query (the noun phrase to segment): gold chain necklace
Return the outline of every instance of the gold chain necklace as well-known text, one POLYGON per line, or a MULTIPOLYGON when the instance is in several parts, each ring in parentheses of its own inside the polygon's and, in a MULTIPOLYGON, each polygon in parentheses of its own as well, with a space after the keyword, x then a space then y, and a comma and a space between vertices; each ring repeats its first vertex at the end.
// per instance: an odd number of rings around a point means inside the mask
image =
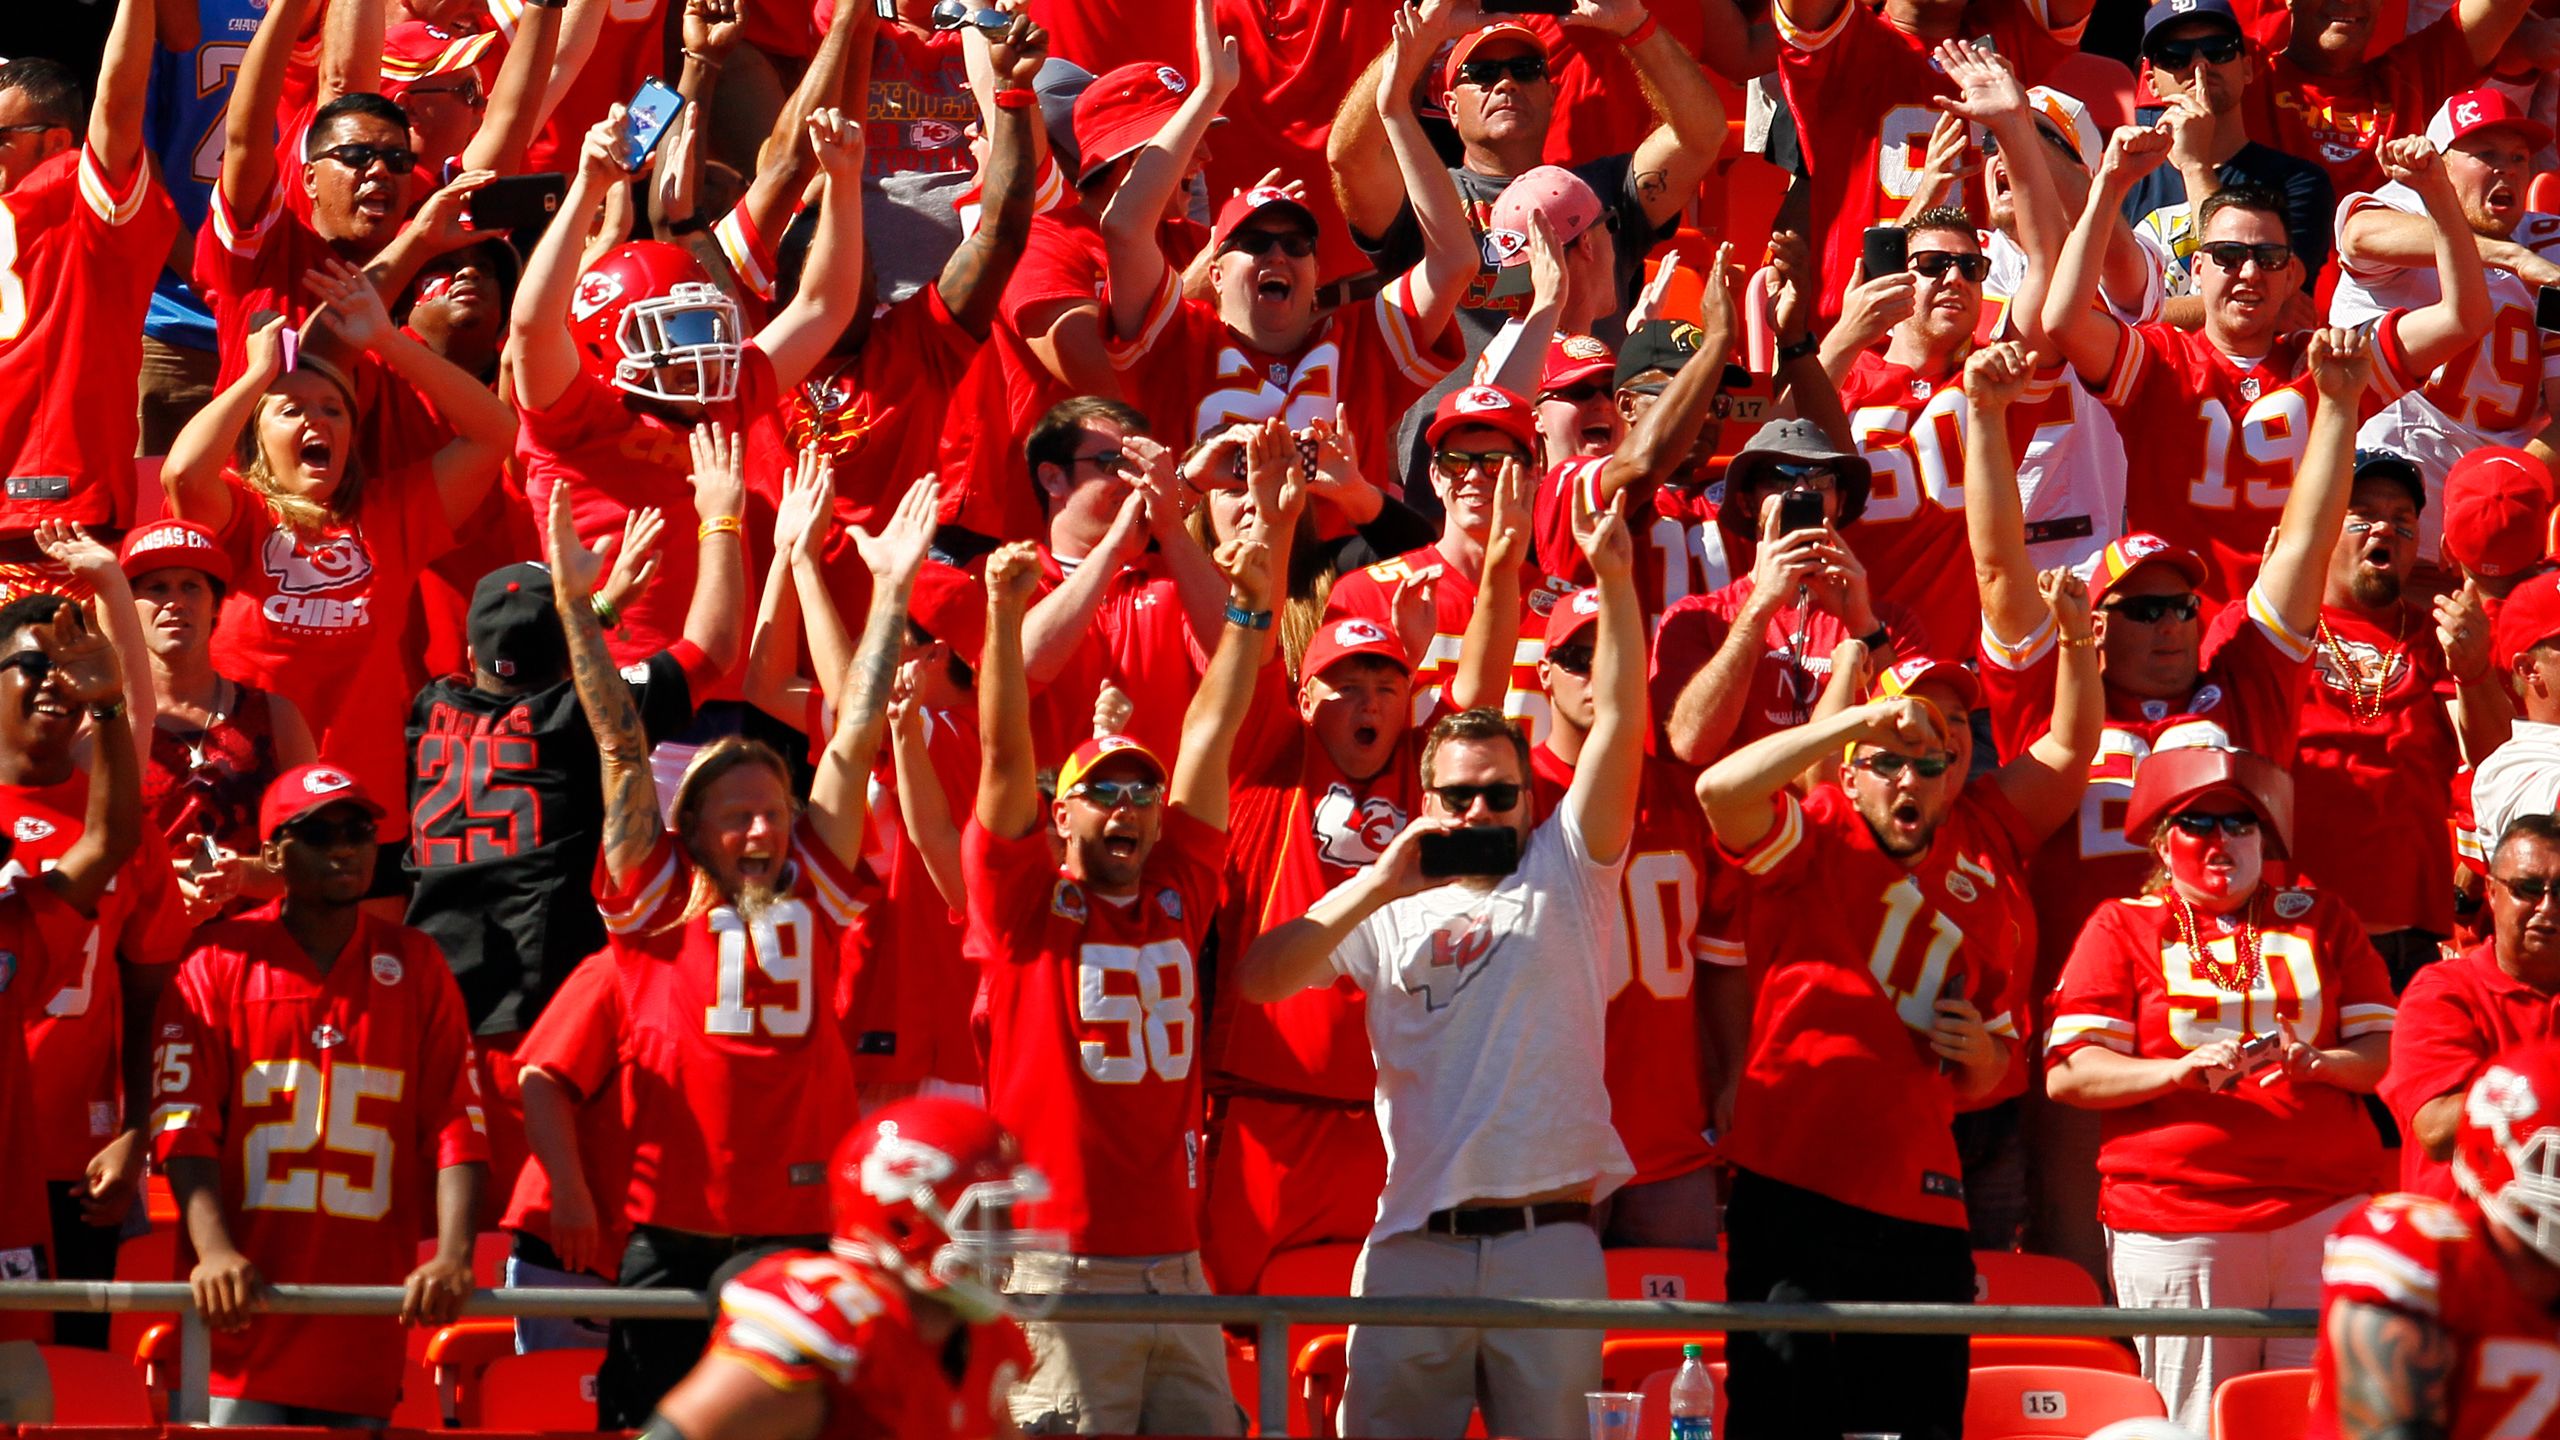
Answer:
POLYGON ((2317 638, 2346 683, 2350 718, 2360 726, 2378 720, 2382 706, 2383 696, 2395 668, 2394 662, 2404 653, 2408 611, 2401 610, 2399 631, 2394 638, 2394 649, 2382 655, 2379 676, 2369 674, 2361 663, 2351 659, 2323 618, 2317 622, 2317 638))
POLYGON ((2172 894, 2181 939, 2189 951, 2195 971, 2219 989, 2244 998, 2254 993, 2264 977, 2261 949, 2250 915, 2255 905, 2255 895, 2244 906, 2234 933, 2236 962, 2228 965, 2212 955, 2202 938, 2193 908, 2183 895, 2172 894))

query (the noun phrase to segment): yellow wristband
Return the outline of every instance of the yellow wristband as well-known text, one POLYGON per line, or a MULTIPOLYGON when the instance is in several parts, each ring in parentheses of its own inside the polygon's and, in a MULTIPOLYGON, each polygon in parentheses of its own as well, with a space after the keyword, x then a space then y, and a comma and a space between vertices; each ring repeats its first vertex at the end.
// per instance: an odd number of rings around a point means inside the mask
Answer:
POLYGON ((743 535, 744 527, 741 517, 732 515, 718 517, 701 523, 697 531, 697 540, 704 540, 723 533, 743 535))

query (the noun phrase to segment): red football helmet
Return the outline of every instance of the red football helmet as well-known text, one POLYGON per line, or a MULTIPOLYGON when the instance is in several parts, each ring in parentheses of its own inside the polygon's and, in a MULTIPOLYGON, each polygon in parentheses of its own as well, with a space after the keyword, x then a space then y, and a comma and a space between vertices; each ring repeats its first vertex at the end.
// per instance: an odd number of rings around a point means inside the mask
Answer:
POLYGON ((2200 798, 2218 791, 2233 791, 2257 814, 2271 842, 2269 856, 2288 856, 2293 835, 2294 789, 2291 775, 2265 758, 2250 752, 2215 746, 2174 746, 2155 751, 2142 762, 2130 797, 2124 823, 2124 835, 2145 844, 2162 823, 2200 798))
POLYGON ((588 375, 637 396, 670 401, 720 402, 735 396, 743 347, 742 320, 737 304, 715 284, 694 256, 674 244, 642 240, 614 247, 579 277, 570 308, 570 331, 588 375))
POLYGON ((892 1103, 865 1117, 840 1143, 829 1171, 835 1248, 852 1258, 869 1260, 917 1290, 934 1294, 973 1319, 991 1318, 1003 1310, 1002 1285, 1012 1252, 1029 1249, 1064 1250, 1063 1237, 1014 1230, 1011 1207, 1047 1198, 1047 1184, 1038 1172, 1020 1164, 1015 1140, 988 1112, 973 1104, 947 1098, 921 1097, 892 1103))
POLYGON ((2471 1086, 2465 1096, 2452 1165, 2455 1181, 2487 1214, 2554 1266, 2560 1266, 2560 1042, 2545 1041, 2513 1048, 2499 1055, 2471 1086))

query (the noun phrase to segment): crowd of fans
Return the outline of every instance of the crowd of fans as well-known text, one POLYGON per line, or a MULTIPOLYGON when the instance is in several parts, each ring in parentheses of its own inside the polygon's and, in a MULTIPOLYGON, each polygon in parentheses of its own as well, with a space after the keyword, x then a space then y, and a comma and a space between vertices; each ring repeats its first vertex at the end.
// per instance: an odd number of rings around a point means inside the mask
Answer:
MULTIPOLYGON (((117 0, 102 51, 0 64, 0 847, 0 1165, 0 1279, 111 1277, 153 1171, 172 1193, 223 1424, 382 1424, 403 1375, 396 1323, 259 1313, 268 1282, 405 1283, 411 1325, 455 1315, 481 1230, 509 1233, 508 1283, 698 1289, 844 1230, 837 1141, 884 1113, 1008 1154, 1013 1294, 1249 1292, 1283 1251, 1358 1242, 1361 1295, 1602 1297, 1605 1246, 1724 1248, 1733 1300, 1972 1300, 1978 1249, 2066 1256, 2131 1307, 2313 1305, 2325 1239, 2377 1193, 2477 1190, 2456 1149, 2465 1092, 2504 1048, 2560 1032, 2559 241, 2560 13, 2479 0, 1572 0, 1532 10, 1441 0, 117 0)), ((1239 1432, 1214 1329, 1031 1323, 1025 1354, 944 1355, 942 1385, 996 1386, 979 1419, 1033 1433, 1239 1432)), ((1354 1328, 1339 1429, 1349 1435, 1580 1434, 1599 1333, 1354 1328)), ((601 1344, 600 1424, 726 1440, 706 1346, 781 1390, 853 1364, 787 1266, 739 1290, 723 1323, 524 1321, 524 1348, 601 1344)), ((1733 1435, 1959 1434, 1962 1337, 1732 1335, 1733 1435)), ((2219 1381, 2310 1359, 2309 1342, 2147 1338, 2137 1347, 2172 1416, 2200 1431, 2219 1381)), ((870 1216, 951 1157, 871 1123, 847 1180, 870 1216)), ((104 1324, 0 1312, 0 1340, 104 1344, 104 1324)))

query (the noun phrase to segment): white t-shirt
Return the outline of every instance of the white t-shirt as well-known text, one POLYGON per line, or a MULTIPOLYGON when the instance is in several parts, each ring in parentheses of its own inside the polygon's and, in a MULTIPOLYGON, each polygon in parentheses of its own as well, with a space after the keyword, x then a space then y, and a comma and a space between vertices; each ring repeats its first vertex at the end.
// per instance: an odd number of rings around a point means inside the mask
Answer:
POLYGON ((1568 802, 1530 833, 1519 868, 1489 891, 1454 883, 1396 901, 1374 912, 1346 937, 1332 957, 1335 969, 1367 991, 1366 1020, 1378 1070, 1377 1109, 1389 1159, 1372 1239, 1419 1230, 1433 1212, 1469 1201, 1529 1196, 1589 1182, 1596 1200, 1633 1177, 1632 1164, 1612 1125, 1603 1073, 1605 1004, 1600 971, 1623 921, 1618 896, 1620 863, 1594 863, 1568 802))
POLYGON ((2513 722, 2509 740, 2495 749, 2476 767, 2472 779, 2472 804, 2475 832, 2483 858, 2489 856, 2505 827, 2521 815, 2560 813, 2560 725, 2542 724, 2519 718, 2513 722))

